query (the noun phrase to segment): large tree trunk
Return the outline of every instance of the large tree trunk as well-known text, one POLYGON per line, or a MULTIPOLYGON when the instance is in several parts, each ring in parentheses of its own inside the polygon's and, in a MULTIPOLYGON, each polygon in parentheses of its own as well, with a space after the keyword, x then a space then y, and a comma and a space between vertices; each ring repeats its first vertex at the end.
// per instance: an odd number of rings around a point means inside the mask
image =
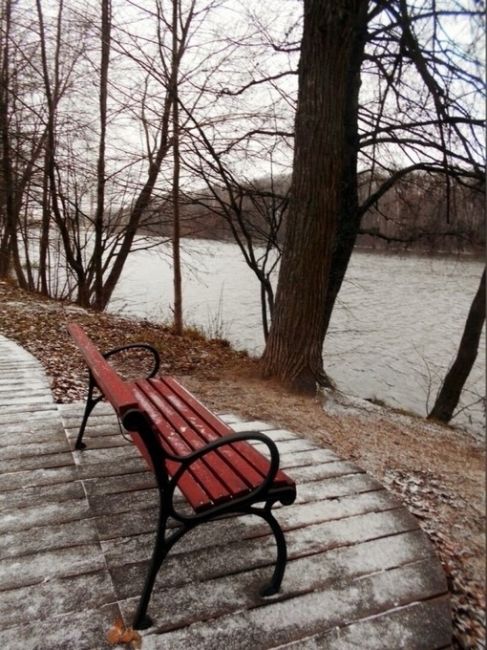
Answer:
POLYGON ((367 31, 367 23, 364 19, 356 26, 355 37, 353 41, 349 71, 347 101, 345 112, 345 160, 342 187, 341 206, 337 229, 336 240, 331 265, 325 304, 325 329, 324 336, 326 336, 337 297, 342 285, 357 238, 363 214, 359 207, 357 167, 359 144, 358 122, 359 106, 359 95, 361 83, 360 73, 363 60, 367 31))
POLYGON ((323 383, 322 347, 326 328, 325 304, 338 224, 344 199, 344 180, 350 169, 347 123, 353 83, 358 83, 353 72, 358 39, 363 42, 363 33, 367 18, 367 0, 343 0, 331 3, 324 0, 305 0, 304 26, 299 71, 298 107, 296 116, 294 165, 287 227, 272 324, 263 359, 265 375, 275 377, 295 389, 306 392, 315 392, 317 383, 323 383))
POLYGON ((427 417, 445 422, 449 422, 459 401, 462 390, 477 356, 479 343, 486 314, 486 272, 484 268, 479 287, 471 305, 456 358, 446 376, 433 408, 427 417))

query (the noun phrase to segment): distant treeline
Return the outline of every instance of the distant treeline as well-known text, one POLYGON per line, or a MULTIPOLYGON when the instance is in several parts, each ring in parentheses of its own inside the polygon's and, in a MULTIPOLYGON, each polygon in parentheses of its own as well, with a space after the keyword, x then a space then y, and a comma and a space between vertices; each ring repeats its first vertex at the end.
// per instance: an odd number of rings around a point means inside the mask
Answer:
POLYGON ((444 179, 423 174, 417 174, 397 182, 379 201, 373 208, 368 210, 364 216, 358 242, 358 247, 385 250, 403 251, 407 250, 427 252, 479 253, 485 249, 485 195, 481 188, 475 189, 457 180, 452 180, 449 187, 445 185, 444 179))
MULTIPOLYGON (((395 251, 410 251, 430 253, 458 253, 479 254, 485 249, 485 196, 482 188, 478 189, 453 179, 447 187, 443 179, 417 173, 395 183, 363 217, 356 248, 395 251)), ((277 241, 281 242, 284 234, 289 177, 282 177, 271 184, 265 178, 239 188, 243 219, 257 242, 277 235, 277 241), (280 206, 281 214, 276 214, 276 205, 280 206)), ((182 236, 221 240, 232 240, 235 215, 224 207, 236 199, 222 189, 217 188, 211 191, 193 192, 185 195, 180 206, 182 236)), ((172 199, 166 196, 152 202, 142 221, 141 232, 170 237, 172 225, 172 199)), ((373 179, 363 177, 359 194, 364 198, 370 196, 383 180, 378 175, 373 179)))

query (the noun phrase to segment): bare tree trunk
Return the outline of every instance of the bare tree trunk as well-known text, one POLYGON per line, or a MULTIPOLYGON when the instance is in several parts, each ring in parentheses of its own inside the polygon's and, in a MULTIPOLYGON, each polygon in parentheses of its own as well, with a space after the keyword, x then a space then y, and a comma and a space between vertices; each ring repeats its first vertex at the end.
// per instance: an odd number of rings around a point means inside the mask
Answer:
POLYGON ((93 251, 95 272, 94 291, 95 296, 94 307, 100 310, 104 308, 103 291, 103 262, 102 258, 103 250, 104 209, 105 201, 105 154, 107 119, 108 74, 110 51, 111 11, 111 0, 102 0, 101 41, 101 56, 99 102, 100 124, 100 135, 97 168, 97 201, 95 217, 95 246, 93 251))
POLYGON ((333 3, 322 0, 306 0, 299 72, 299 89, 295 128, 295 150, 291 194, 284 250, 281 264, 272 325, 263 358, 265 376, 275 377, 293 388, 304 392, 315 393, 317 383, 323 383, 322 349, 325 332, 325 302, 339 216, 342 204, 342 186, 347 164, 347 135, 346 118, 349 99, 350 73, 357 33, 362 33, 367 17, 367 0, 343 0, 333 3))
POLYGON ((5 226, 0 245, 0 276, 7 276, 10 270, 12 259, 19 284, 23 288, 27 288, 27 282, 23 273, 19 255, 17 234, 18 218, 18 212, 16 208, 15 191, 16 187, 12 162, 12 151, 10 134, 9 115, 10 57, 10 34, 12 5, 11 0, 7 0, 4 7, 4 17, 5 25, 2 43, 1 61, 0 116, 1 144, 1 165, 2 183, 4 195, 5 226))
POLYGON ((182 292, 182 283, 180 249, 180 228, 179 189, 180 167, 179 140, 178 82, 179 52, 178 40, 179 0, 173 0, 172 9, 172 50, 171 73, 171 83, 173 126, 173 186, 172 190, 173 206, 173 235, 172 239, 173 259, 174 308, 174 322, 173 326, 175 334, 183 335, 182 292))
POLYGON ((118 281, 131 248, 141 216, 149 205, 153 189, 163 160, 168 150, 168 135, 169 109, 166 104, 163 112, 160 130, 160 138, 156 155, 149 166, 148 177, 136 200, 127 224, 120 248, 117 254, 113 265, 103 287, 103 309, 107 305, 118 281))
POLYGON ((48 268, 49 242, 50 218, 50 206, 49 181, 47 171, 47 154, 46 156, 43 177, 42 200, 42 215, 39 258, 39 286, 41 294, 49 296, 48 268))
POLYGON ((477 356, 479 343, 486 315, 486 273, 485 268, 477 291, 470 308, 464 331, 457 353, 456 359, 447 374, 432 410, 427 417, 445 422, 449 422, 459 401, 462 390, 477 356))
POLYGON ((10 145, 8 125, 8 99, 9 77, 9 47, 11 16, 11 0, 6 0, 5 4, 2 3, 2 20, 5 24, 0 31, 1 56, 0 81, 0 118, 1 140, 1 183, 3 220, 3 229, 0 240, 0 277, 7 277, 10 267, 11 261, 10 246, 12 226, 11 215, 13 203, 11 194, 12 190, 10 159, 10 145))
POLYGON ((62 238, 64 253, 69 264, 77 276, 77 285, 78 293, 77 302, 84 307, 89 306, 89 289, 86 282, 86 273, 80 258, 73 250, 68 227, 59 202, 62 197, 58 190, 58 185, 56 173, 56 116, 59 97, 59 80, 62 16, 64 5, 64 0, 59 0, 58 7, 56 41, 54 81, 52 86, 49 73, 43 12, 41 0, 36 0, 39 30, 43 81, 47 104, 46 151, 45 163, 46 171, 49 181, 49 189, 52 212, 62 238))

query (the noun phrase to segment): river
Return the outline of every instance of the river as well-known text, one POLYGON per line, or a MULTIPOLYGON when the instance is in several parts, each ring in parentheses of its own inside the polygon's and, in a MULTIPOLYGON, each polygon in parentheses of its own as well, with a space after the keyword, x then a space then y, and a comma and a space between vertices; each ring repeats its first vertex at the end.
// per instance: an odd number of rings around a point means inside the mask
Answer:
MULTIPOLYGON (((477 289, 483 266, 481 261, 463 257, 431 257, 411 255, 393 255, 359 251, 354 253, 333 316, 325 347, 325 367, 340 389, 355 396, 376 400, 423 415, 432 404, 442 378, 456 353, 472 298, 477 289)), ((196 326, 211 335, 226 338, 238 349, 245 349, 256 356, 261 352, 264 344, 260 317, 259 284, 234 244, 203 240, 183 240, 183 298, 186 323, 196 326)), ((149 250, 139 250, 131 254, 110 306, 110 310, 151 320, 169 322, 171 318, 172 282, 169 245, 160 244, 149 250)), ((479 355, 465 387, 460 408, 467 407, 451 422, 481 435, 485 428, 484 404, 478 401, 485 393, 485 328, 479 355)))

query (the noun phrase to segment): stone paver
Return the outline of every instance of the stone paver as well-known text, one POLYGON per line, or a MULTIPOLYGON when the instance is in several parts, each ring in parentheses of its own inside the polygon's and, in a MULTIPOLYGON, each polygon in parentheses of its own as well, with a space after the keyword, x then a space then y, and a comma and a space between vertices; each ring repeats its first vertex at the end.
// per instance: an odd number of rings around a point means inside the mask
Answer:
MULTIPOLYGON (((439 562, 416 520, 375 480, 353 464, 291 432, 261 421, 247 422, 229 413, 220 416, 237 431, 265 431, 279 446, 283 468, 298 482, 298 497, 294 505, 275 509, 288 541, 289 560, 281 593, 263 601, 257 593, 272 571, 276 548, 264 522, 247 516, 223 520, 196 529, 175 546, 159 573, 149 610, 156 624, 143 634, 143 649, 256 650, 267 648, 314 649, 439 650, 450 646, 451 628, 446 582, 439 562)), ((115 416, 107 405, 98 405, 87 428, 85 452, 71 452, 82 412, 83 404, 55 405, 41 364, 23 349, 0 335, 0 647, 6 650, 106 649, 104 634, 118 615, 131 622, 152 547, 158 502, 154 481, 132 445, 121 436, 115 416)))

